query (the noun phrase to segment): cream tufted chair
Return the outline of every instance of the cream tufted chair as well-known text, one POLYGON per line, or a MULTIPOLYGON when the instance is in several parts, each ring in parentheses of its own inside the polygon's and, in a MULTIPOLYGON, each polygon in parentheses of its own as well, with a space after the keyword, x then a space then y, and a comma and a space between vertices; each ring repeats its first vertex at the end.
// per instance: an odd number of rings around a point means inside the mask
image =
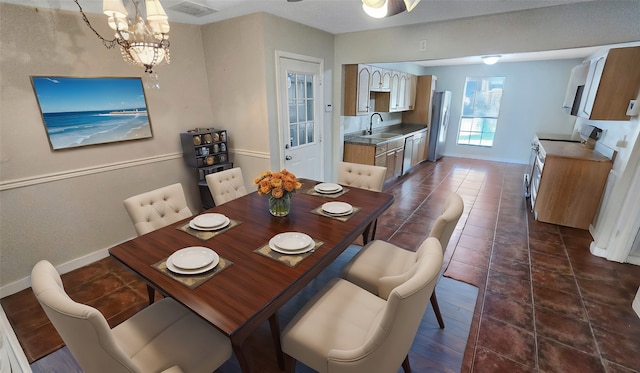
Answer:
POLYGON ((240 168, 232 168, 230 169, 206 175, 206 180, 216 206, 218 206, 247 194, 247 191, 244 182, 242 173, 240 168))
POLYGON ((232 349, 229 339, 208 323, 172 299, 167 298, 147 307, 111 330, 103 315, 95 308, 74 301, 65 293, 59 273, 48 261, 42 260, 33 267, 31 278, 33 292, 50 320, 85 373, 129 373, 162 372, 167 373, 212 372, 231 357, 232 349))
MULTIPOLYGON (((124 205, 133 223, 138 235, 142 235, 176 222, 185 218, 192 216, 192 211, 188 208, 183 188, 179 182, 168 186, 134 196, 129 198, 124 201, 124 205)), ((153 303, 154 299, 154 290, 151 286, 147 285, 149 297, 149 303, 153 303)))
POLYGON ((193 215, 187 204, 182 184, 178 183, 127 198, 124 202, 125 207, 134 225, 138 235, 142 235, 176 222, 193 215))
MULTIPOLYGON (((338 183, 344 185, 370 190, 380 192, 382 191, 386 173, 386 167, 368 165, 346 162, 340 162, 338 165, 338 183)), ((377 226, 377 218, 363 233, 363 240, 364 244, 375 238, 375 234, 377 226)))
POLYGON ((340 162, 338 166, 338 183, 341 184, 364 189, 381 192, 383 188, 386 172, 386 167, 368 165, 346 162, 340 162))
MULTIPOLYGON (((345 267, 342 274, 343 278, 373 293, 384 297, 385 289, 398 283, 398 278, 411 268, 421 255, 421 251, 425 249, 425 242, 420 246, 416 252, 406 250, 390 243, 378 240, 374 240, 360 250, 345 267)), ((464 204, 462 198, 456 193, 451 193, 445 202, 443 211, 434 224, 429 236, 438 239, 441 244, 443 255, 452 234, 464 210, 464 204)), ((435 290, 431 296, 431 303, 441 328, 445 327, 437 301, 435 290)))
POLYGON ((438 240, 431 237, 424 242, 424 247, 411 269, 402 275, 398 285, 385 290, 385 297, 379 297, 343 279, 334 279, 305 305, 285 328, 282 334, 282 347, 286 360, 285 366, 290 370, 295 367, 295 360, 299 360, 311 368, 321 373, 365 372, 370 373, 381 373, 396 372, 401 365, 406 373, 410 372, 408 354, 424 314, 430 296, 435 286, 443 260, 442 250, 438 240))

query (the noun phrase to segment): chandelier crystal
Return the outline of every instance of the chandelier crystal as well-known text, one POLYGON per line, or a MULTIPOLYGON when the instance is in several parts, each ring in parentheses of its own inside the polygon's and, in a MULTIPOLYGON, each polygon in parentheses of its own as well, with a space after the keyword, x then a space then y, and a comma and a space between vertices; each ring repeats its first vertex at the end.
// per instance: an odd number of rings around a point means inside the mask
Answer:
POLYGON ((111 40, 104 39, 90 24, 78 0, 74 0, 80 9, 84 21, 102 41, 103 45, 109 49, 118 45, 124 60, 132 65, 145 67, 145 86, 152 88, 159 88, 157 75, 153 69, 163 62, 170 64, 170 59, 168 34, 170 29, 167 16, 159 0, 145 0, 145 7, 146 19, 142 17, 139 7, 139 0, 131 0, 135 10, 135 15, 131 18, 122 0, 103 0, 103 12, 107 17, 107 23, 111 29, 115 31, 115 38, 111 40))

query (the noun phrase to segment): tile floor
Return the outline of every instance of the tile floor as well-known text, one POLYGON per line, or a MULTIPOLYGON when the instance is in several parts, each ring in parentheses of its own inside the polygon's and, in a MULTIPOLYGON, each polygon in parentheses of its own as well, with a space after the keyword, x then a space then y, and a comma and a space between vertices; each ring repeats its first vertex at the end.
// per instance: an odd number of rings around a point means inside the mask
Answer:
MULTIPOLYGON (((445 260, 446 276, 477 286, 479 290, 462 364, 461 372, 640 372, 640 319, 631 308, 631 303, 640 284, 640 266, 616 263, 592 256, 589 252, 590 236, 588 232, 534 221, 522 193, 523 165, 454 158, 444 158, 435 163, 427 162, 384 190, 396 196, 395 204, 379 219, 377 237, 413 250, 425 238, 449 192, 455 191, 462 195, 465 202, 465 212, 451 240, 445 260)), ((50 326, 42 326, 37 311, 24 311, 27 304, 34 301, 27 296, 2 298, 2 304, 16 330, 32 330, 22 338, 57 338, 50 326), (11 320, 12 315, 21 314, 20 320, 11 320)), ((116 295, 107 295, 97 306, 114 324, 124 319, 144 305, 146 288, 138 282, 133 282, 116 295)), ((80 302, 122 285, 122 279, 132 275, 123 269, 115 269, 117 276, 95 279, 97 268, 88 267, 64 278, 65 283, 86 283, 74 296, 80 302)), ((447 368, 414 363, 414 371, 452 371, 447 368)))

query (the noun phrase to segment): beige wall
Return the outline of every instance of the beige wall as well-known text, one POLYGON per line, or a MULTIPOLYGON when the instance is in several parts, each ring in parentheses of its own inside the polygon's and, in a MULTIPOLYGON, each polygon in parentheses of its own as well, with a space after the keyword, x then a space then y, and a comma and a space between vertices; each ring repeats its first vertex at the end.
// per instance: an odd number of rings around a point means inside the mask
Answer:
MULTIPOLYGON (((190 206, 197 211, 200 203, 194 178, 183 162, 178 133, 193 128, 211 124, 211 112, 200 30, 199 26, 172 24, 171 32, 172 52, 171 64, 158 67, 161 90, 145 90, 153 132, 153 139, 94 146, 54 152, 50 148, 30 80, 30 75, 85 77, 124 76, 142 76, 143 69, 126 64, 122 59, 118 50, 107 50, 83 22, 77 12, 56 12, 0 3, 0 288, 4 293, 13 289, 16 281, 27 278, 35 261, 48 258, 55 266, 107 254, 103 250, 136 235, 121 201, 128 196, 176 182, 182 182, 187 191, 190 206)), ((102 16, 91 16, 93 23, 104 36, 110 34, 102 16)))
MULTIPOLYGON (((203 27, 203 36, 214 125, 221 125, 228 129, 231 141, 235 166, 242 167, 248 189, 253 190, 252 179, 265 169, 276 169, 280 168, 278 132, 278 120, 276 82, 276 50, 323 59, 325 71, 323 90, 325 95, 325 102, 330 102, 333 67, 333 35, 307 26, 265 13, 257 13, 211 24, 203 27)), ((324 132, 331 134, 331 115, 326 115, 323 122, 324 132)), ((332 150, 330 141, 325 141, 323 144, 325 153, 330 155, 332 150)))

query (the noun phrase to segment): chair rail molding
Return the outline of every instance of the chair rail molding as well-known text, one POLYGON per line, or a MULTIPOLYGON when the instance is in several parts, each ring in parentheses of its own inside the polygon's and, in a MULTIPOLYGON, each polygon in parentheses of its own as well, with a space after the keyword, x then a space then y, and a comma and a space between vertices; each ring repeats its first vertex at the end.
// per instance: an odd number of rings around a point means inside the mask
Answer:
POLYGON ((39 175, 18 179, 3 181, 0 182, 0 191, 36 185, 56 181, 105 172, 148 164, 167 161, 179 158, 182 158, 182 153, 172 153, 162 155, 106 164, 90 167, 76 169, 47 174, 39 175))

